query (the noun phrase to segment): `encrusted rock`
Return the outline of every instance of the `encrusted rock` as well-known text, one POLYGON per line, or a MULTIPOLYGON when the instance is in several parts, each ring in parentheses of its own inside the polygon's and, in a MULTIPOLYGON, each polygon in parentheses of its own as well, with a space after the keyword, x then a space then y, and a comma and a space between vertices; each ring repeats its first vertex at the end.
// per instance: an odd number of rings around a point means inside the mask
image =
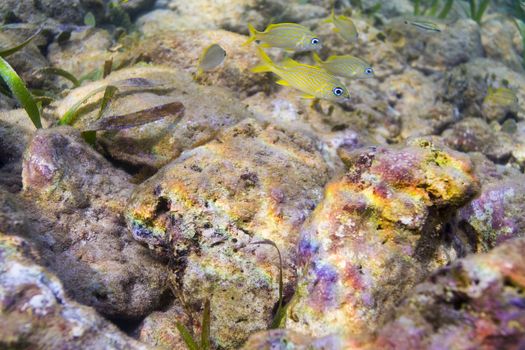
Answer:
POLYGON ((321 199, 323 186, 328 180, 328 168, 316 146, 315 140, 298 132, 291 132, 272 125, 264 125, 253 120, 246 120, 218 135, 216 140, 184 153, 137 188, 128 206, 127 213, 128 224, 135 238, 164 256, 170 256, 177 271, 179 287, 188 304, 198 308, 206 297, 211 299, 212 334, 218 347, 238 347, 251 332, 267 328, 272 317, 272 309, 277 302, 278 258, 274 247, 253 243, 266 239, 272 240, 283 254, 285 284, 287 289, 292 286, 294 279, 293 257, 298 238, 298 229, 321 199))
POLYGON ((344 159, 350 168, 345 176, 330 183, 325 190, 325 196, 303 228, 299 245, 298 260, 299 282, 296 301, 290 306, 288 327, 317 337, 334 333, 359 335, 374 331, 387 319, 394 307, 410 289, 434 268, 445 265, 458 254, 455 247, 441 237, 446 212, 464 203, 477 191, 477 182, 473 176, 470 162, 464 155, 443 148, 427 140, 417 138, 404 148, 381 147, 358 150, 346 155, 344 159))
POLYGON ((173 349, 184 349, 186 346, 180 333, 177 328, 177 323, 189 325, 190 323, 190 319, 184 309, 177 305, 173 305, 165 311, 155 311, 148 315, 142 322, 137 332, 139 340, 147 344, 158 347, 160 349, 172 350, 173 349))
POLYGON ((457 113, 451 104, 444 103, 439 100, 440 90, 439 91, 440 84, 433 79, 424 75, 416 70, 410 69, 406 69, 402 74, 389 76, 385 81, 380 84, 379 88, 386 93, 386 97, 390 106, 401 115, 402 127, 400 136, 404 139, 411 137, 438 134, 449 125, 453 123, 457 117, 457 113))
POLYGON ((515 146, 511 136, 507 133, 494 131, 484 120, 477 118, 467 118, 455 124, 449 129, 443 132, 444 139, 448 146, 463 152, 481 152, 493 161, 501 163, 508 161, 515 146))
POLYGON ((517 169, 507 166, 495 164, 484 156, 480 154, 471 154, 470 156, 475 166, 475 172, 482 186, 479 196, 474 199, 459 210, 457 220, 458 230, 463 231, 465 236, 473 243, 474 252, 481 252, 489 250, 495 246, 515 237, 523 236, 525 232, 525 221, 522 214, 525 209, 525 176, 517 169))
MULTIPOLYGON (((517 71, 523 72, 522 59, 519 46, 522 45, 520 34, 513 19, 511 17, 503 16, 500 14, 493 15, 484 20, 481 29, 481 39, 485 53, 490 58, 502 62, 511 68, 517 71)), ((522 46, 520 50, 524 50, 522 46)))
POLYGON ((460 350, 475 349, 521 349, 525 344, 525 259, 523 254, 525 247, 525 239, 514 239, 486 254, 472 255, 434 273, 426 282, 416 286, 411 296, 407 298, 396 312, 396 319, 390 322, 380 331, 377 339, 369 349, 448 349, 452 348, 460 350))
POLYGON ((31 226, 25 236, 34 241, 45 263, 62 281, 69 296, 84 304, 92 306, 98 311, 110 318, 134 320, 143 317, 158 306, 167 287, 165 267, 148 255, 148 251, 131 238, 123 220, 122 211, 133 188, 128 175, 112 166, 81 139, 79 133, 69 126, 51 129, 40 129, 31 141, 24 156, 23 173, 24 199, 28 199, 25 211, 31 226))
POLYGON ((28 242, 15 236, 10 236, 0 233, 0 349, 112 349, 145 350, 151 348, 138 342, 124 334, 90 308, 71 301, 67 296, 58 278, 34 262, 35 253, 28 242))

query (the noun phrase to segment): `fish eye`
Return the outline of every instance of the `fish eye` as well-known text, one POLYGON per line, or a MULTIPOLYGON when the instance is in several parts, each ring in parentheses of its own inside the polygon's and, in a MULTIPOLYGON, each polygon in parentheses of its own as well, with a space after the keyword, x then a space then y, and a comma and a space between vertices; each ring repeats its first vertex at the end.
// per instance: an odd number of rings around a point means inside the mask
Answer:
POLYGON ((321 42, 320 41, 318 38, 312 38, 311 40, 311 44, 313 45, 317 45, 321 42))
POLYGON ((335 96, 339 96, 343 95, 344 91, 344 89, 340 87, 336 87, 332 90, 335 96))
POLYGON ((370 67, 369 67, 365 69, 365 74, 370 75, 374 73, 373 69, 370 67))

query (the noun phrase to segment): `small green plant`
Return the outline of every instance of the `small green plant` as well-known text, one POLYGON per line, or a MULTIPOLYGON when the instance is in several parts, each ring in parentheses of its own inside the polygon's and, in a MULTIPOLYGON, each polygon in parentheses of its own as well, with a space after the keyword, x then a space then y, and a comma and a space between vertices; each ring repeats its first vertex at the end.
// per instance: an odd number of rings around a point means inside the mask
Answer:
POLYGON ((67 71, 63 69, 55 67, 47 67, 40 69, 35 73, 40 73, 44 74, 61 76, 62 77, 68 80, 72 83, 73 83, 74 87, 78 87, 80 86, 80 82, 74 75, 67 71))
POLYGON ((42 128, 40 110, 33 96, 26 86, 24 82, 12 67, 4 58, 19 51, 28 44, 40 33, 41 28, 22 43, 10 48, 0 49, 0 92, 8 96, 15 97, 25 110, 36 128, 42 128))
POLYGON ((195 340, 191 332, 181 323, 177 321, 176 326, 184 342, 189 350, 209 350, 211 342, 210 339, 210 320, 211 316, 210 307, 210 302, 207 298, 204 303, 204 307, 201 326, 202 328, 201 332, 200 341, 195 340))
POLYGON ((26 111, 36 128, 42 128, 40 111, 32 95, 26 86, 24 82, 15 71, 3 57, 0 57, 0 76, 9 89, 12 95, 16 98, 26 111))
POLYGON ((416 16, 423 16, 436 17, 441 19, 445 19, 448 15, 453 5, 454 0, 445 0, 443 6, 439 6, 441 1, 437 0, 428 1, 414 0, 414 9, 413 14, 416 16))
POLYGON ((478 23, 478 24, 481 23, 482 18, 490 3, 490 0, 482 0, 478 2, 477 0, 469 0, 469 5, 470 9, 466 12, 470 17, 472 19, 478 23))
POLYGON ((514 19, 514 20, 520 34, 521 35, 523 51, 522 56, 522 65, 525 70, 525 22, 517 18, 514 19))
POLYGON ((286 313, 286 308, 283 304, 283 268, 282 257, 279 249, 276 244, 272 241, 267 239, 263 239, 265 240, 258 241, 251 244, 258 245, 263 244, 273 246, 276 250, 278 254, 279 262, 279 272, 278 283, 279 292, 278 307, 276 311, 275 315, 270 326, 270 329, 274 329, 279 328, 282 324, 284 320, 286 313))

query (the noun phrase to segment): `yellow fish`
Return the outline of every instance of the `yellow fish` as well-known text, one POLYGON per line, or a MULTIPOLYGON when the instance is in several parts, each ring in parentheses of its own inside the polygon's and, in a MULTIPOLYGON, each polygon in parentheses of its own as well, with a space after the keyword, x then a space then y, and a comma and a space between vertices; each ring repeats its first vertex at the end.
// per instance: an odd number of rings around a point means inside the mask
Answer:
POLYGON ((489 87, 487 94, 484 99, 483 104, 488 105, 498 105, 504 107, 508 107, 513 108, 518 106, 518 98, 515 92, 511 89, 503 87, 498 88, 494 89, 489 87))
POLYGON ((261 42, 260 47, 275 47, 284 49, 289 51, 302 52, 306 51, 319 50, 322 46, 321 40, 312 32, 307 28, 301 25, 293 23, 281 23, 277 24, 270 24, 264 32, 258 32, 250 23, 248 26, 250 34, 250 38, 243 44, 243 46, 255 41, 261 42))
POLYGON ((359 58, 350 55, 336 56, 330 56, 326 61, 322 61, 316 52, 313 53, 313 58, 317 64, 331 73, 338 76, 354 79, 361 79, 374 77, 374 70, 367 62, 359 58))
POLYGON ((323 20, 323 23, 333 23, 335 27, 334 31, 340 34, 343 38, 351 43, 356 43, 358 39, 358 34, 357 29, 354 24, 352 20, 344 15, 336 16, 333 8, 331 14, 327 19, 323 20))
POLYGON ((220 65, 225 60, 226 56, 226 52, 220 45, 216 44, 212 44, 205 49, 202 54, 199 60, 198 64, 198 68, 196 76, 200 76, 204 71, 208 71, 212 70, 220 65))
POLYGON ((260 47, 259 54, 264 63, 251 69, 254 72, 271 72, 279 76, 278 84, 293 87, 305 93, 302 98, 318 98, 325 99, 337 102, 341 102, 349 98, 349 94, 346 88, 336 77, 320 67, 303 64, 297 62, 289 58, 282 62, 281 65, 276 65, 260 47))

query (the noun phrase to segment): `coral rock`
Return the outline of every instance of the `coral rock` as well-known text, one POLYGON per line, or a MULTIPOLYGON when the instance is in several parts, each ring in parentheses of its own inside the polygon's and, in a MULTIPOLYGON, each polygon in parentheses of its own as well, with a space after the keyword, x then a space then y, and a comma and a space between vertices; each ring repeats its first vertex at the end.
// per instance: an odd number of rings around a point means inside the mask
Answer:
POLYGON ((350 168, 345 176, 327 185, 324 198, 303 228, 299 246, 299 283, 296 303, 290 306, 288 327, 315 336, 323 336, 334 333, 355 335, 372 331, 386 320, 394 307, 408 291, 432 269, 447 264, 454 250, 439 240, 440 217, 446 217, 446 211, 462 204, 477 192, 477 184, 468 158, 458 153, 444 149, 427 140, 415 139, 405 148, 378 147, 355 151, 345 156, 344 160, 350 168))
POLYGON ((475 349, 522 349, 525 345, 525 300, 524 296, 525 284, 525 261, 523 253, 525 249, 525 240, 516 238, 486 254, 472 255, 434 273, 426 282, 416 286, 413 293, 407 298, 396 312, 396 319, 390 322, 380 331, 377 339, 369 349, 456 349, 460 350, 475 349))
POLYGON ((7 236, 0 232, 0 348, 7 349, 112 349, 146 350, 150 348, 128 337, 90 308, 71 301, 67 296, 58 278, 34 262, 35 254, 28 242, 14 236, 7 236))
POLYGON ((127 220, 134 237, 164 256, 170 256, 178 273, 178 280, 185 298, 190 305, 200 305, 203 299, 211 298, 212 332, 218 345, 225 347, 239 346, 252 331, 266 329, 272 317, 272 309, 277 301, 277 287, 278 265, 277 253, 272 246, 251 244, 268 238, 277 245, 283 255, 285 280, 288 289, 294 278, 292 255, 297 243, 299 227, 321 199, 322 189, 328 178, 328 169, 313 140, 297 132, 290 132, 271 125, 263 125, 251 119, 225 130, 213 141, 183 154, 137 188, 128 206, 127 220))
POLYGON ((78 301, 91 306, 110 318, 135 320, 143 317, 158 306, 167 287, 165 267, 148 255, 148 251, 131 238, 122 218, 122 211, 133 188, 129 181, 129 175, 112 167, 106 160, 81 140, 79 133, 69 127, 40 129, 32 139, 24 156, 23 173, 24 199, 28 200, 26 212, 33 227, 25 235, 36 243, 44 262, 62 281, 69 295, 78 301))

